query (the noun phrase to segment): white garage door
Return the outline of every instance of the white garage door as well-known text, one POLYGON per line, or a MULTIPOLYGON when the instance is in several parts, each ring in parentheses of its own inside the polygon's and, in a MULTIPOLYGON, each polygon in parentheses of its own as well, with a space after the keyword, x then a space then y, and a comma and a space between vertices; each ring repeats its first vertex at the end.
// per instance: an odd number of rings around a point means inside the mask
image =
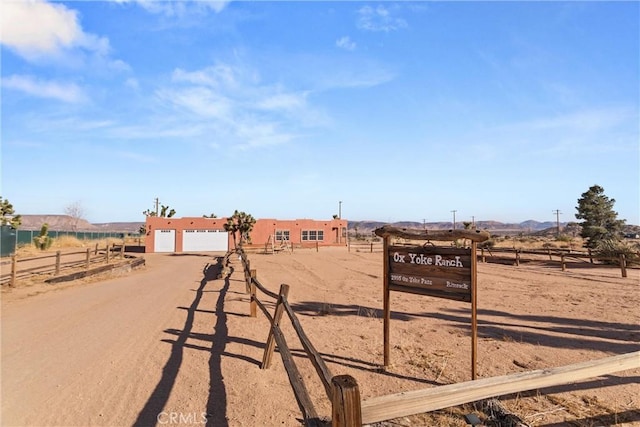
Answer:
POLYGON ((175 230, 155 230, 154 241, 154 252, 175 252, 175 230))
POLYGON ((226 231, 212 230, 185 230, 183 236, 183 252, 206 251, 228 251, 228 234, 226 231))

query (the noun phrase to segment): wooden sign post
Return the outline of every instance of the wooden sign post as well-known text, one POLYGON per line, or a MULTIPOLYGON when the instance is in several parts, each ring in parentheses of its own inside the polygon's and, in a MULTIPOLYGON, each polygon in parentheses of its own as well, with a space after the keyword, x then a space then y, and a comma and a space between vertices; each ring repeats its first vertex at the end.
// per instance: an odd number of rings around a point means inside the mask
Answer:
POLYGON ((477 353, 477 243, 487 240, 490 236, 487 232, 475 230, 460 230, 438 231, 401 229, 389 225, 375 230, 375 234, 384 238, 384 284, 383 299, 384 321, 384 367, 390 365, 390 291, 396 291, 456 300, 471 303, 472 352, 472 379, 476 379, 477 353), (416 245, 393 245, 391 241, 392 237, 431 242, 436 241, 453 241, 464 239, 471 241, 471 248, 461 248, 448 246, 416 245))

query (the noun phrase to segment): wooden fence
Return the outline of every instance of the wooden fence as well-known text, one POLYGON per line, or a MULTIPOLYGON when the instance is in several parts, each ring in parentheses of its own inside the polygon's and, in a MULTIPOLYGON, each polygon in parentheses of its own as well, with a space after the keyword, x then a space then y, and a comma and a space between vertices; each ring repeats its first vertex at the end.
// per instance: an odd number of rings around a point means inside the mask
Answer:
POLYGON ((371 241, 367 242, 368 241, 356 241, 348 240, 348 251, 360 252, 377 253, 383 253, 383 242, 381 241, 375 242, 371 241))
POLYGON ((307 336, 288 301, 289 285, 282 284, 277 294, 269 290, 258 281, 256 270, 250 269, 250 263, 244 251, 240 249, 239 252, 245 276, 246 290, 250 295, 250 305, 249 312, 251 317, 256 317, 258 307, 269 320, 271 326, 265 347, 261 368, 267 370, 270 366, 276 343, 277 344, 283 363, 306 425, 318 426, 323 424, 318 416, 301 375, 294 361, 289 347, 280 327, 283 315, 286 313, 308 357, 319 376, 328 398, 332 399, 333 394, 333 377, 328 367, 307 336), (272 316, 260 298, 268 297, 276 302, 275 309, 272 316))
POLYGON ((501 248, 480 248, 478 256, 481 262, 499 262, 519 266, 521 262, 545 261, 548 256, 547 262, 556 263, 565 272, 570 265, 577 266, 581 264, 594 264, 616 266, 620 268, 622 277, 627 277, 627 271, 628 263, 625 253, 620 253, 617 258, 599 256, 592 254, 591 249, 587 252, 580 252, 560 249, 532 250, 501 248))
POLYGON ((96 244, 95 248, 88 248, 82 251, 68 252, 64 252, 58 251, 54 254, 42 256, 20 258, 16 254, 12 255, 10 261, 3 262, 2 272, 0 275, 0 284, 4 285, 8 283, 10 287, 15 287, 18 281, 30 278, 36 275, 43 275, 58 276, 64 271, 80 269, 88 270, 92 267, 103 263, 108 264, 116 258, 123 259, 125 246, 112 243, 103 248, 99 248, 99 244, 96 244), (74 259, 63 262, 63 257, 74 259), (10 263, 10 270, 4 267, 10 263))
POLYGON ((283 284, 277 294, 265 288, 257 279, 257 271, 250 268, 250 262, 243 250, 239 250, 245 276, 246 292, 250 294, 249 315, 256 318, 258 306, 269 321, 271 326, 265 347, 261 368, 269 368, 276 343, 306 425, 316 426, 322 424, 296 365, 280 327, 283 314, 287 314, 308 357, 316 371, 332 404, 332 417, 331 422, 333 427, 354 427, 437 410, 490 398, 542 388, 576 382, 621 371, 640 368, 640 351, 560 367, 524 372, 393 394, 361 400, 357 381, 352 376, 346 375, 333 376, 322 358, 308 338, 287 299, 290 286, 283 284), (272 316, 258 296, 258 291, 277 302, 272 316))

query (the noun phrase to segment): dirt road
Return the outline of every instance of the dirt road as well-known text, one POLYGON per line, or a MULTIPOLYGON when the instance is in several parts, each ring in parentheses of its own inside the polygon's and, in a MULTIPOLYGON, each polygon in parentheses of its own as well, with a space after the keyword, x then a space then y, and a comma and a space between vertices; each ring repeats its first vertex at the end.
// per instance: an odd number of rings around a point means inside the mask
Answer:
POLYGON ((212 422, 226 413, 218 408, 220 401, 208 401, 210 376, 201 376, 209 371, 211 347, 216 345, 216 303, 226 281, 216 278, 219 269, 212 255, 200 256, 196 255, 176 256, 155 254, 146 256, 148 267, 127 277, 87 284, 15 301, 5 294, 2 305, 2 425, 62 425, 77 426, 100 425, 155 425, 158 420, 169 420, 173 411, 192 417, 194 421, 202 421, 205 407, 212 422), (197 345, 186 344, 187 338, 196 338, 197 345))

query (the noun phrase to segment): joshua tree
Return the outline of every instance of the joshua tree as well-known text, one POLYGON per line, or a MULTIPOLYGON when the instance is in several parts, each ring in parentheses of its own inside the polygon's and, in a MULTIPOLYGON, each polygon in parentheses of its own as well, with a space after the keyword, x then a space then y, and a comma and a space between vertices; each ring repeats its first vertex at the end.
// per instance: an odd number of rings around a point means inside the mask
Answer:
POLYGON ((233 215, 227 219, 227 223, 224 225, 224 229, 228 232, 232 233, 232 237, 234 242, 234 248, 238 248, 238 243, 236 233, 239 233, 239 246, 241 247, 244 241, 250 242, 250 233, 256 221, 252 215, 235 210, 233 215))
POLYGON ((49 225, 46 223, 44 223, 41 228, 39 236, 34 237, 33 241, 36 247, 41 250, 45 250, 49 248, 54 240, 48 235, 48 229, 49 225))

